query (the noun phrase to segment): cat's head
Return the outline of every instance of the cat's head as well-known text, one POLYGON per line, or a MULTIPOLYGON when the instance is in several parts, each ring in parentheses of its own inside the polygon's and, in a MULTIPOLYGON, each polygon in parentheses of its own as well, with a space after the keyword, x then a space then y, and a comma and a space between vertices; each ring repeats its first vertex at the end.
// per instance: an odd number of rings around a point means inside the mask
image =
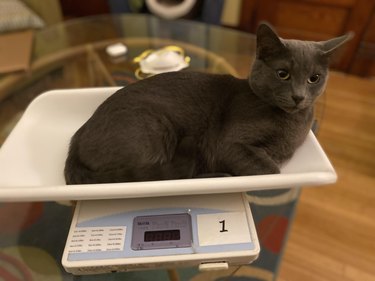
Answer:
POLYGON ((253 64, 249 81, 251 87, 256 95, 271 105, 278 107, 289 113, 293 113, 305 108, 312 106, 317 97, 324 91, 327 79, 329 58, 334 51, 352 37, 352 33, 326 41, 318 42, 280 39, 275 32, 266 24, 261 24, 257 31, 257 49, 256 58, 253 64))

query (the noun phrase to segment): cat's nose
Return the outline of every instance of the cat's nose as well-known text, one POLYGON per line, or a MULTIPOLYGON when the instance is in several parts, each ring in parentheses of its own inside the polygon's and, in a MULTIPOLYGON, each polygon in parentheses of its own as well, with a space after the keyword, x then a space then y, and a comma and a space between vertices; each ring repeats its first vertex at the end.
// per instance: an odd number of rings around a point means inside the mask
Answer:
POLYGON ((293 95, 292 98, 296 105, 300 104, 304 99, 304 96, 297 95, 293 95))

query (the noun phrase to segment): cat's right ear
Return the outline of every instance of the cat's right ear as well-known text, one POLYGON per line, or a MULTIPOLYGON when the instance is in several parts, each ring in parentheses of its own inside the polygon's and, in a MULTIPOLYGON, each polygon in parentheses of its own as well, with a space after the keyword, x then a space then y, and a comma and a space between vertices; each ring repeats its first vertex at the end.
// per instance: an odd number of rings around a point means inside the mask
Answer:
POLYGON ((286 51, 286 49, 284 45, 276 33, 271 26, 265 23, 261 23, 258 28, 256 34, 257 42, 257 46, 256 50, 257 58, 261 60, 266 60, 273 57, 278 56, 286 51))

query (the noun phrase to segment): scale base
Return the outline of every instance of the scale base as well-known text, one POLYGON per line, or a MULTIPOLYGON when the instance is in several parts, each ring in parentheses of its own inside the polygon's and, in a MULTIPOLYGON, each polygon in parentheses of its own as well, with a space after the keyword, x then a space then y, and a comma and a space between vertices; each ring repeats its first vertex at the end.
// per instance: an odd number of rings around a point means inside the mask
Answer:
POLYGON ((229 194, 201 195, 109 200, 85 201, 78 201, 63 256, 62 263, 67 272, 79 275, 179 267, 197 267, 201 270, 207 270, 224 269, 230 266, 249 264, 258 257, 260 249, 254 223, 248 201, 243 193, 233 193, 229 194))

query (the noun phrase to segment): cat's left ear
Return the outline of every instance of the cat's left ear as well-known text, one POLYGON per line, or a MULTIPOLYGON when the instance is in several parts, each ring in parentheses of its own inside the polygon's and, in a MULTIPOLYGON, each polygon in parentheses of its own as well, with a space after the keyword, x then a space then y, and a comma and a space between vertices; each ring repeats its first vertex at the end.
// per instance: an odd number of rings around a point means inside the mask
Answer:
POLYGON ((353 32, 349 32, 348 34, 338 37, 326 41, 320 42, 319 43, 320 49, 322 50, 324 55, 329 56, 337 49, 345 43, 350 40, 354 37, 354 33, 353 32))

